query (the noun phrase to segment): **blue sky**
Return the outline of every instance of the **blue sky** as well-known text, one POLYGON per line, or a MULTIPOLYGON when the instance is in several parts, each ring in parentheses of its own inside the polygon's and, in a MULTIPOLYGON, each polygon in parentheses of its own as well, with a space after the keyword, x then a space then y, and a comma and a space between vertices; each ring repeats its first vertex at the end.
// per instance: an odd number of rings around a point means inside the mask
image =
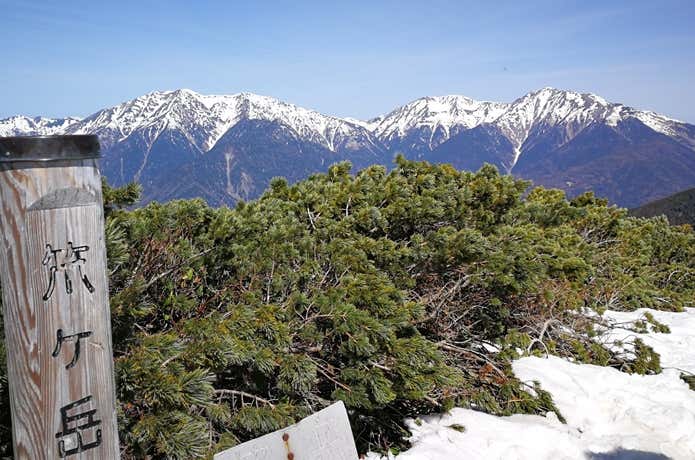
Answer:
POLYGON ((25 2, 0 0, 0 118, 16 114, 55 116, 84 115, 155 90, 186 88, 209 94, 228 94, 245 91, 268 95, 334 115, 370 118, 424 95, 463 94, 476 99, 510 101, 531 90, 546 86, 598 93, 610 100, 660 112, 695 124, 695 1, 512 1, 508 2, 406 1, 333 2, 329 1, 132 1, 105 2, 85 1, 25 2))

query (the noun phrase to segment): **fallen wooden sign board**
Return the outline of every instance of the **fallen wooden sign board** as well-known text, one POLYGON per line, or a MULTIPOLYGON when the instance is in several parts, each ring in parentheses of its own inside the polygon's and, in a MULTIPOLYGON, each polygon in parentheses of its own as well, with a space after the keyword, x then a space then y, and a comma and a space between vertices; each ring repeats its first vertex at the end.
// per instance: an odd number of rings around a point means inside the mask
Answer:
POLYGON ((214 455, 214 460, 357 460, 358 456, 346 410, 342 402, 338 402, 302 420, 298 423, 239 445, 214 455))

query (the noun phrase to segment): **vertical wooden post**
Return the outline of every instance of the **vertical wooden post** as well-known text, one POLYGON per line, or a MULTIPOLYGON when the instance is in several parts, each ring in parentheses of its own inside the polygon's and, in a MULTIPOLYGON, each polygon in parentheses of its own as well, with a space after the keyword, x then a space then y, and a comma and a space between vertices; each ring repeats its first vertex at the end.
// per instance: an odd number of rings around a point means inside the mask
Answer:
POLYGON ((96 136, 0 137, 0 279, 2 290, 15 459, 32 460, 65 458, 110 460, 119 458, 119 453, 104 231, 101 180, 98 168, 99 144, 96 136))

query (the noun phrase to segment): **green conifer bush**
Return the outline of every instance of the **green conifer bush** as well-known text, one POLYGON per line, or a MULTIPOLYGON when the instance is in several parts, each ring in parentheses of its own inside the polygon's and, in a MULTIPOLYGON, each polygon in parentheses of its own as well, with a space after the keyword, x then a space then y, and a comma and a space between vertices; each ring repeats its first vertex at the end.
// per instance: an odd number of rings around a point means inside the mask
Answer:
MULTIPOLYGON (((557 412, 550 397, 537 386, 532 393, 511 372, 510 360, 518 355, 552 353, 638 372, 658 372, 658 359, 642 343, 632 364, 591 342, 592 324, 581 309, 631 309, 645 306, 675 310, 691 305, 695 294, 695 235, 690 227, 669 227, 667 220, 634 218, 588 193, 568 201, 561 191, 536 188, 525 195, 529 183, 502 175, 488 165, 475 173, 398 158, 392 171, 376 165, 351 175, 349 163, 340 163, 293 186, 278 177, 259 200, 214 210, 200 200, 175 201, 132 209, 139 188, 113 189, 105 185, 106 229, 121 438, 124 458, 210 458, 214 452, 287 425, 339 399, 346 403, 360 451, 405 447, 403 418, 459 406, 472 407, 497 414, 557 412)), ((10 438, 4 361, 0 361, 1 444, 9 456, 10 438)))

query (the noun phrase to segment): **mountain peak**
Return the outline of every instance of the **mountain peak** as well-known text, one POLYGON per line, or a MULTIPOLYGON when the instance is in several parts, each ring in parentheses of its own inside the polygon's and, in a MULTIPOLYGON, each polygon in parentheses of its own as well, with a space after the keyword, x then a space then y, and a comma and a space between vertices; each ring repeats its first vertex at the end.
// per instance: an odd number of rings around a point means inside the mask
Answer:
POLYGON ((249 92, 242 92, 230 95, 204 95, 188 89, 179 89, 169 91, 155 91, 94 114, 72 128, 71 133, 82 133, 99 134, 103 144, 108 147, 129 137, 134 133, 147 130, 146 145, 148 149, 161 133, 173 129, 178 129, 202 153, 209 151, 226 132, 243 119, 262 120, 283 124, 302 138, 309 139, 332 150, 336 148, 337 136, 371 136, 363 125, 326 115, 269 97, 249 92), (365 131, 359 133, 354 130, 365 131))
POLYGON ((679 142, 685 142, 691 146, 695 142, 690 139, 681 137, 673 125, 682 122, 651 111, 643 111, 618 103, 613 103, 594 93, 581 93, 574 91, 546 87, 530 93, 515 101, 512 105, 534 113, 530 116, 537 121, 552 125, 560 123, 573 125, 575 133, 579 126, 585 126, 591 122, 604 122, 610 126, 615 126, 619 123, 629 118, 636 119, 656 131, 666 135, 679 137, 679 142))
POLYGON ((0 137, 9 136, 40 135, 51 135, 63 133, 71 126, 79 122, 80 118, 74 117, 58 118, 58 119, 42 117, 29 117, 20 115, 17 115, 0 120, 0 137))
POLYGON ((430 150, 445 141, 457 132, 463 129, 469 129, 483 123, 496 119, 505 109, 507 104, 484 101, 478 101, 462 95, 445 95, 424 97, 414 100, 382 117, 370 121, 369 125, 380 138, 398 144, 406 138, 410 132, 417 131, 419 137, 425 136, 427 145, 430 150))
POLYGON ((573 91, 547 86, 527 93, 509 104, 475 100, 461 95, 429 96, 414 100, 383 116, 362 124, 377 134, 379 139, 399 150, 415 152, 415 157, 421 157, 460 132, 485 124, 493 125, 511 142, 514 153, 511 160, 505 167, 510 172, 524 149, 524 145, 535 130, 547 130, 559 126, 559 138, 567 141, 592 123, 604 123, 612 127, 629 118, 637 119, 655 131, 678 138, 679 142, 692 146, 695 142, 690 134, 684 137, 673 125, 674 121, 654 113, 635 110, 620 104, 611 103, 598 95, 573 91))

